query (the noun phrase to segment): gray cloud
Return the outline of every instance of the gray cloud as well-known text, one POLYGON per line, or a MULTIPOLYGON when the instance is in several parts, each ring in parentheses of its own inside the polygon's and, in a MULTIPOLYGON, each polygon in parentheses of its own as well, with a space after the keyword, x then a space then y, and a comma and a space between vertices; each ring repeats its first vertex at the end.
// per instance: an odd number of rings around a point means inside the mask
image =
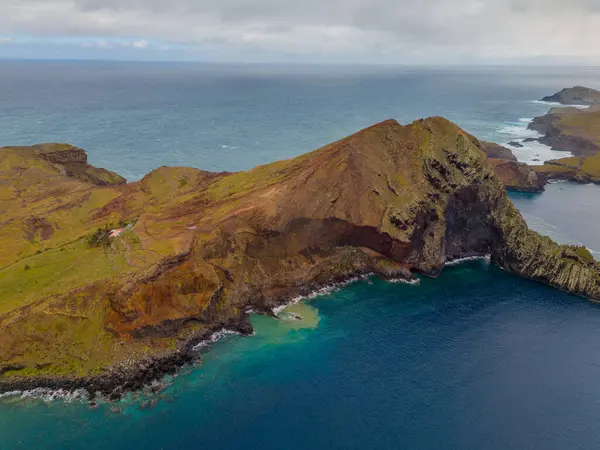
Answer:
POLYGON ((485 61, 544 56, 570 56, 600 63, 600 0, 385 0, 169 0, 0 0, 3 13, 0 19, 0 28, 5 36, 15 39, 26 37, 54 39, 69 38, 84 46, 110 49, 112 40, 127 40, 132 48, 146 51, 153 48, 186 47, 191 56, 208 54, 234 59, 250 59, 268 55, 296 55, 300 59, 327 58, 362 61, 403 62, 449 62, 470 59, 485 61), (132 43, 148 41, 149 45, 136 46, 132 43))

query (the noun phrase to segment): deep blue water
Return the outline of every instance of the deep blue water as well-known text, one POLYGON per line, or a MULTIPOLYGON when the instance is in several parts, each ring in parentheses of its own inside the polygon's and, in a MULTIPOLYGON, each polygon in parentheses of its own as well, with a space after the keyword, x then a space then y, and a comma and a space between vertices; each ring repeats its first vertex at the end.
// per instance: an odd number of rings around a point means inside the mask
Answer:
MULTIPOLYGON (((600 306, 505 273, 480 261, 448 268, 440 278, 412 286, 365 279, 339 291, 290 307, 305 319, 295 322, 253 315, 256 336, 224 338, 203 354, 203 365, 187 368, 158 395, 143 394, 92 409, 84 402, 50 402, 12 397, 0 399, 0 449, 257 449, 412 448, 417 449, 596 448, 600 447, 600 361, 595 350, 600 339, 600 306)), ((45 141, 67 141, 87 148, 92 163, 116 170, 133 179, 162 164, 190 165, 211 170, 235 170, 302 153, 382 119, 393 117, 405 123, 422 116, 443 114, 481 138, 502 142, 526 126, 525 118, 544 113, 548 107, 531 101, 565 86, 579 84, 600 87, 599 69, 381 69, 137 64, 0 62, 0 144, 26 144, 45 141)), ((600 187, 554 184, 542 195, 511 194, 531 226, 563 242, 578 242, 600 251, 600 187)))
POLYGON ((313 67, 291 66, 286 67, 184 64, 74 62, 0 62, 0 145, 31 144, 49 141, 69 142, 87 149, 92 163, 117 171, 130 179, 136 179, 160 165, 183 165, 218 171, 240 170, 307 152, 384 119, 395 118, 403 124, 418 118, 435 115, 445 116, 482 139, 504 142, 525 136, 526 119, 545 113, 549 106, 531 102, 563 87, 579 83, 600 89, 600 68, 513 68, 453 69, 313 67))

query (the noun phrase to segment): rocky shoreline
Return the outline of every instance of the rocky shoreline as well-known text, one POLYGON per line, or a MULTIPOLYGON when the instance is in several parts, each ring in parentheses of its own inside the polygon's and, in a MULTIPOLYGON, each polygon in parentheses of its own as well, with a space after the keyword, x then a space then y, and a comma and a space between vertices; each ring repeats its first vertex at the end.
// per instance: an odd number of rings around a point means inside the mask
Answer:
MULTIPOLYGON (((362 271, 341 276, 326 283, 310 286, 304 286, 294 289, 288 294, 271 301, 269 307, 247 304, 242 314, 225 324, 217 324, 211 329, 190 338, 176 350, 164 355, 151 357, 139 362, 132 368, 112 370, 105 374, 97 376, 74 378, 67 377, 63 378, 16 379, 8 381, 0 380, 0 399, 3 395, 26 396, 31 392, 43 392, 51 398, 53 392, 59 393, 56 397, 72 397, 77 392, 85 392, 86 399, 93 405, 98 397, 111 401, 118 401, 125 393, 140 391, 155 384, 159 385, 162 378, 180 372, 182 368, 200 358, 200 348, 208 348, 225 334, 237 334, 250 337, 254 332, 248 316, 252 312, 272 317, 279 320, 277 311, 297 302, 318 295, 329 293, 361 279, 377 275, 371 272, 362 271)), ((414 283, 417 279, 403 276, 404 283, 414 283)), ((484 256, 468 256, 457 261, 477 259, 484 256)), ((401 278, 394 278, 395 283, 401 278)), ((385 278, 381 273, 380 277, 385 278)))
POLYGON ((113 370, 103 375, 77 378, 47 378, 0 380, 0 394, 13 393, 18 394, 39 389, 62 390, 68 392, 83 390, 87 393, 88 400, 92 401, 99 395, 112 401, 119 400, 123 394, 127 392, 138 391, 167 375, 175 374, 184 366, 191 363, 198 358, 198 351, 194 349, 202 342, 210 342, 213 335, 224 330, 231 330, 243 335, 250 335, 253 331, 246 315, 242 315, 236 323, 229 323, 225 326, 218 326, 187 341, 181 348, 167 355, 150 357, 138 363, 135 369, 113 370))
MULTIPOLYGON (((5 297, 0 306, 0 352, 3 356, 0 390, 4 392, 42 387, 79 388, 115 399, 126 391, 139 389, 196 358, 194 347, 223 328, 246 334, 251 333, 248 310, 272 314, 274 308, 332 283, 342 283, 357 276, 373 273, 388 279, 411 279, 414 272, 434 277, 440 274, 448 260, 491 254, 491 262, 505 270, 592 300, 600 300, 600 266, 584 247, 562 246, 532 231, 507 196, 505 187, 476 139, 446 119, 434 117, 403 125, 393 120, 384 121, 310 153, 238 173, 213 173, 185 167, 160 167, 136 183, 122 184, 121 179, 86 179, 67 172, 33 151, 11 148, 0 149, 2 185, 12 189, 0 219, 8 225, 0 229, 0 245, 10 250, 0 255, 0 289, 5 297), (99 239, 118 226, 122 232, 111 238, 99 239)), ((56 152, 73 150, 58 144, 43 147, 56 152)), ((530 171, 521 173, 527 183, 532 176, 530 171)), ((511 161, 518 170, 526 169, 511 161)))

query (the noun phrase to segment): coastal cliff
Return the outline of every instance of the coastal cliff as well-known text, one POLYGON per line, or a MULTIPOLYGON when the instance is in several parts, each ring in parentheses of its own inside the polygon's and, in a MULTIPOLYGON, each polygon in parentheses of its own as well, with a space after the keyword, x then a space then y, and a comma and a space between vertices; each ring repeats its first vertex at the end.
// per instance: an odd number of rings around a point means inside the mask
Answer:
POLYGON ((517 159, 514 155, 511 150, 505 147, 495 143, 480 141, 478 146, 489 158, 493 159, 510 161, 517 162, 517 159))
POLYGON ((535 166, 530 166, 526 164, 508 160, 488 158, 488 163, 494 170, 497 176, 509 192, 510 191, 535 193, 544 192, 547 178, 543 176, 536 170, 535 166))
POLYGON ((561 180, 579 183, 593 183, 600 184, 600 152, 587 157, 572 157, 555 160, 546 161, 544 165, 535 167, 535 170, 541 179, 546 180, 561 180))
POLYGON ((544 116, 537 117, 529 124, 528 128, 545 135, 538 140, 556 150, 570 151, 574 156, 587 156, 592 155, 600 151, 600 106, 595 106, 588 109, 582 109, 562 107, 553 108, 544 116))
POLYGON ((77 386, 118 396, 122 389, 134 389, 194 358, 193 346, 223 326, 249 334, 248 309, 270 313, 278 305, 321 286, 362 274, 374 273, 386 278, 412 278, 415 273, 436 277, 449 259, 490 255, 493 263, 508 271, 593 300, 600 300, 600 266, 584 247, 562 246, 530 230, 509 199, 478 141, 447 120, 435 116, 403 126, 390 119, 307 154, 238 173, 212 173, 190 168, 160 167, 136 183, 122 184, 118 178, 105 186, 54 167, 65 159, 55 154, 52 160, 32 150, 19 153, 14 149, 0 149, 0 244, 8 250, 0 255, 0 391, 41 386, 77 386), (107 237, 108 229, 122 228, 118 237, 107 237))

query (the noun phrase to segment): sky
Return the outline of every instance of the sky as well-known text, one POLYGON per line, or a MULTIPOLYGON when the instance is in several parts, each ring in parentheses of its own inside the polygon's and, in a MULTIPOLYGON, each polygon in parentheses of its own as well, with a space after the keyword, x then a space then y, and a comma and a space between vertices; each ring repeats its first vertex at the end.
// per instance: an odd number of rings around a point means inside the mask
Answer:
POLYGON ((0 58, 116 59, 121 60, 278 62, 376 64, 464 64, 575 63, 600 65, 600 0, 0 0, 0 58))

